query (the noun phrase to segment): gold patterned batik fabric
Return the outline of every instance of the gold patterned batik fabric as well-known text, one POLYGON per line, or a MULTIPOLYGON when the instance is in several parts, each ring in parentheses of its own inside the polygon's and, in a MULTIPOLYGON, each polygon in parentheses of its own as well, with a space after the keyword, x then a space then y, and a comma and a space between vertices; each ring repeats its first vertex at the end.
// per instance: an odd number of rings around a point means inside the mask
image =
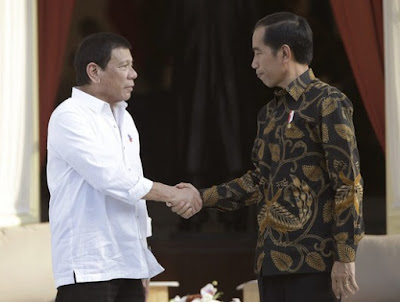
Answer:
POLYGON ((279 274, 321 272, 330 271, 334 261, 350 262, 354 261, 358 242, 362 239, 364 232, 362 205, 363 190, 359 158, 354 128, 352 120, 353 110, 352 103, 342 92, 316 78, 310 68, 286 88, 275 92, 274 98, 259 111, 258 118, 258 129, 252 152, 253 169, 241 177, 220 185, 201 190, 204 205, 226 211, 231 211, 253 204, 257 205, 257 217, 259 229, 256 249, 255 272, 267 276, 279 274))

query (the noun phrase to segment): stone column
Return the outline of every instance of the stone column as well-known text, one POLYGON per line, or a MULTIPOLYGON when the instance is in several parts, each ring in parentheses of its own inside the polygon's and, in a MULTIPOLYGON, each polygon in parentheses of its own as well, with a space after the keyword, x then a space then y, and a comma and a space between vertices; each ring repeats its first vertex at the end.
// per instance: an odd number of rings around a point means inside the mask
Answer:
POLYGON ((383 0, 384 39, 385 75, 385 100, 386 144, 386 198, 387 232, 389 234, 400 233, 400 0, 383 0))

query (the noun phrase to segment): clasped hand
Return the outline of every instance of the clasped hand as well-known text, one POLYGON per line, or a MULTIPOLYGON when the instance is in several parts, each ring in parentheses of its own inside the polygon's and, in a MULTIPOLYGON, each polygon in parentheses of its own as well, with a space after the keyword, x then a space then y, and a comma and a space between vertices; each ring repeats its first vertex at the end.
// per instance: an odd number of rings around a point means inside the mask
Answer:
POLYGON ((186 183, 181 183, 175 186, 175 197, 173 201, 167 203, 167 206, 171 207, 172 211, 184 218, 187 219, 199 212, 202 208, 203 203, 199 192, 192 184, 186 183))

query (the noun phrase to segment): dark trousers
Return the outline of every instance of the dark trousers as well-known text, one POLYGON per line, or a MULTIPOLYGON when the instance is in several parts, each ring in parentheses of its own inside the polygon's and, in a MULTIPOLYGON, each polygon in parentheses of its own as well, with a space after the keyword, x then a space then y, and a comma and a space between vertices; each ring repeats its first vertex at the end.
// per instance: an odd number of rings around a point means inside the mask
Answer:
POLYGON ((314 274, 295 274, 276 276, 260 276, 258 279, 258 283, 260 298, 260 302, 329 302, 338 301, 334 295, 332 290, 330 273, 316 273, 314 274))
POLYGON ((145 297, 144 288, 141 280, 129 279, 113 279, 115 280, 97 282, 77 283, 59 287, 57 293, 56 302, 145 302, 145 297))

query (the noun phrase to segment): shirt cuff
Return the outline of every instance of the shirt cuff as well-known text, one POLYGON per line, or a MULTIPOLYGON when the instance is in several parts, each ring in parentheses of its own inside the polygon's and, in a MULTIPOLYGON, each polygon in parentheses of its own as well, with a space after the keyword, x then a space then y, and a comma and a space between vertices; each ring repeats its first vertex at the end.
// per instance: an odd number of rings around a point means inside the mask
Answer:
POLYGON ((141 177, 134 187, 130 190, 129 189, 129 194, 131 198, 135 201, 139 201, 137 200, 143 199, 144 196, 149 193, 153 185, 153 181, 143 177, 141 177))
POLYGON ((357 246, 353 244, 336 243, 336 250, 334 256, 334 261, 338 261, 346 263, 354 262, 356 257, 356 252, 357 246))

